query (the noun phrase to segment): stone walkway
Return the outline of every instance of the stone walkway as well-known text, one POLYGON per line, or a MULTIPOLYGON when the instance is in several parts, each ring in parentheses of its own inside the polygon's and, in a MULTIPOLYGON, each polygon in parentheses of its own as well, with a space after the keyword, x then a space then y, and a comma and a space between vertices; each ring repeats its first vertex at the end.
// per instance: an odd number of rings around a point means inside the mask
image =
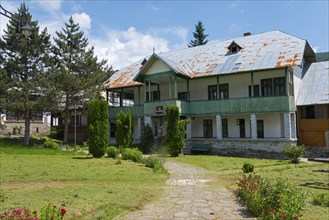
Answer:
POLYGON ((234 194, 230 191, 223 187, 210 188, 207 184, 211 179, 207 170, 199 168, 172 162, 167 162, 164 164, 171 176, 167 181, 163 191, 163 195, 157 200, 144 206, 142 210, 135 211, 115 219, 120 220, 174 220, 179 220, 216 219, 233 220, 238 219, 254 219, 237 201, 234 194))

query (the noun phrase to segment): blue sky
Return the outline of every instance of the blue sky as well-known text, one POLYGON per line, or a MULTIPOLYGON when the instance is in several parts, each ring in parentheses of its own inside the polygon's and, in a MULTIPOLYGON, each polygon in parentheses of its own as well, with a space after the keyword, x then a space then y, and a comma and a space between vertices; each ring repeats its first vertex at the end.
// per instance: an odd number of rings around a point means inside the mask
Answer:
MULTIPOLYGON (((194 29, 194 25, 200 19, 204 24, 209 41, 229 39, 242 36, 245 31, 255 34, 273 30, 280 30, 308 41, 315 51, 320 52, 329 51, 329 11, 329 0, 317 1, 207 1, 115 1, 93 0, 27 0, 26 3, 34 19, 38 20, 41 27, 47 27, 49 32, 53 37, 55 32, 61 29, 70 16, 79 23, 89 40, 89 44, 95 47, 95 53, 101 58, 108 59, 109 64, 113 65, 115 69, 121 68, 150 54, 154 46, 156 52, 163 52, 176 49, 184 48, 192 38, 192 33, 194 29)), ((0 0, 3 7, 11 11, 16 11, 21 1, 12 0, 10 1, 0 0)), ((1 16, 1 35, 7 19, 1 16)))

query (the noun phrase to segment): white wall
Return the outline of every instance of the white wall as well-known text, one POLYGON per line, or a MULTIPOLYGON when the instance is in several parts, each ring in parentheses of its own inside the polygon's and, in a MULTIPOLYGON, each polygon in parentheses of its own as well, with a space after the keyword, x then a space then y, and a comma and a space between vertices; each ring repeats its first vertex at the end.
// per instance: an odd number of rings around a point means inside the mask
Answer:
POLYGON ((161 61, 157 60, 156 60, 150 68, 146 71, 145 75, 147 75, 154 74, 162 72, 171 71, 165 63, 161 61))
POLYGON ((281 124, 280 113, 273 113, 269 114, 257 114, 256 117, 257 120, 264 120, 264 137, 267 138, 281 138, 281 124))
POLYGON ((197 116, 193 117, 191 125, 192 134, 192 138, 195 137, 202 137, 204 136, 203 125, 203 120, 212 120, 212 128, 213 132, 212 136, 215 137, 216 137, 216 121, 215 116, 197 116))

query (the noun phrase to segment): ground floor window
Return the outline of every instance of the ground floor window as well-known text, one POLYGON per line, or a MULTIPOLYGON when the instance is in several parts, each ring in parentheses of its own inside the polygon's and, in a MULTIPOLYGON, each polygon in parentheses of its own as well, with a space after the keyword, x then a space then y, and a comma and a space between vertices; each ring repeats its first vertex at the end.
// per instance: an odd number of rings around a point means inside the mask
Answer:
POLYGON ((227 119, 222 119, 222 134, 223 138, 227 138, 228 136, 228 124, 227 119))
POLYGON ((264 121, 262 120, 257 120, 257 138, 264 138, 264 121))
POLYGON ((212 136, 212 132, 213 134, 212 127, 212 120, 206 119, 208 120, 204 120, 203 123, 204 137, 207 138, 213 137, 212 136))

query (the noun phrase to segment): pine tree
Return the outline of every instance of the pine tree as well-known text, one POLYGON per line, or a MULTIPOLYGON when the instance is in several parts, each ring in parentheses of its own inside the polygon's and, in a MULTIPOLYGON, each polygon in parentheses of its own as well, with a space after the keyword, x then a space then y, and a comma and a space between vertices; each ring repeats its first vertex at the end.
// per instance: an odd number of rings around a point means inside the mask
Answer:
POLYGON ((53 51, 55 55, 55 62, 58 69, 58 73, 56 81, 56 85, 61 96, 61 98, 58 102, 58 107, 63 114, 64 122, 64 138, 63 142, 67 144, 68 132, 68 124, 69 126, 71 112, 76 108, 82 109, 86 109, 90 100, 91 100, 98 96, 101 89, 101 85, 112 68, 106 67, 106 60, 97 61, 99 60, 94 54, 94 48, 92 47, 88 48, 88 40, 80 29, 79 24, 75 23, 71 16, 67 24, 66 22, 65 27, 60 32, 56 32, 57 37, 54 38, 55 44, 53 51))
POLYGON ((201 21, 197 21, 199 22, 195 25, 195 32, 193 32, 193 34, 194 40, 191 40, 189 44, 188 43, 188 47, 193 47, 206 44, 209 41, 205 39, 208 37, 208 36, 209 35, 204 33, 205 29, 202 22, 201 21))
POLYGON ((33 30, 31 36, 27 38, 20 32, 18 32, 18 26, 16 22, 11 19, 7 25, 7 28, 4 32, 3 39, 0 39, 1 68, 0 72, 1 76, 0 86, 5 85, 1 90, 2 106, 8 114, 23 115, 25 123, 24 142, 28 146, 30 139, 30 122, 33 114, 37 113, 41 113, 47 109, 49 97, 47 96, 48 92, 48 78, 51 74, 50 49, 50 37, 46 29, 40 32, 39 31, 38 21, 32 20, 32 16, 28 11, 26 4, 22 3, 15 14, 16 17, 20 17, 20 14, 25 13, 26 17, 22 15, 22 24, 27 19, 33 30))

